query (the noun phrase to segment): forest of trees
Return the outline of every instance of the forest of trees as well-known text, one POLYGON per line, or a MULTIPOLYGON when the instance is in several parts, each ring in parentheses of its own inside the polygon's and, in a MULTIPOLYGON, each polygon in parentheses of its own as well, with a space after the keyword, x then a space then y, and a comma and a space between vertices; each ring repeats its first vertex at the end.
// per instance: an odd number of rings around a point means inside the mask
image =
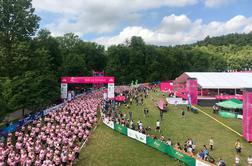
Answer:
POLYGON ((0 116, 8 112, 21 109, 38 110, 57 101, 60 96, 60 76, 91 76, 92 70, 101 71, 105 71, 106 75, 115 76, 117 84, 128 84, 133 80, 137 80, 140 82, 149 82, 167 80, 173 79, 185 71, 209 71, 248 70, 252 64, 252 34, 234 34, 212 38, 208 37, 204 40, 191 45, 173 46, 158 46, 146 44, 142 38, 135 36, 123 44, 111 46, 105 49, 105 47, 96 43, 86 42, 76 35, 71 32, 59 37, 53 37, 49 31, 45 29, 39 29, 39 25, 40 17, 35 14, 30 0, 13 0, 9 1, 0 1, 0 116))

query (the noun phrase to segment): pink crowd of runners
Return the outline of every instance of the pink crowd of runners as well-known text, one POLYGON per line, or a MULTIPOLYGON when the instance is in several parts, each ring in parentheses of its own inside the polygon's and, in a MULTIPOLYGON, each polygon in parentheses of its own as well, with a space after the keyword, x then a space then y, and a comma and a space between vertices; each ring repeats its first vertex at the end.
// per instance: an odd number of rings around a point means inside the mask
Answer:
POLYGON ((36 166, 49 166, 68 165, 72 165, 76 158, 78 158, 81 146, 90 134, 91 127, 97 122, 97 109, 102 99, 102 92, 94 92, 77 98, 69 102, 63 107, 53 112, 51 112, 46 116, 32 122, 31 124, 24 126, 18 131, 9 134, 5 141, 0 143, 0 166, 6 166, 4 165, 14 166, 18 165, 25 166, 35 165, 36 166))

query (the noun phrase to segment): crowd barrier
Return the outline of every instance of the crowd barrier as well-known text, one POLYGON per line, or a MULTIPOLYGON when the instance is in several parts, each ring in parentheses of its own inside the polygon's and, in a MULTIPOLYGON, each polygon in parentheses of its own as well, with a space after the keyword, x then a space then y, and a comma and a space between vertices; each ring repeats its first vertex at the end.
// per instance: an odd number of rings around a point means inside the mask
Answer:
POLYGON ((61 103, 61 104, 55 106, 42 111, 38 112, 34 114, 29 115, 26 117, 8 125, 7 127, 0 129, 0 136, 7 136, 8 134, 13 132, 25 125, 26 125, 46 115, 50 112, 56 111, 57 110, 63 106, 65 105, 65 103, 61 103))
POLYGON ((138 141, 147 145, 164 153, 172 157, 177 159, 177 160, 181 161, 187 165, 192 166, 213 166, 213 164, 211 164, 196 158, 188 155, 164 143, 159 140, 153 139, 153 138, 139 132, 120 125, 115 123, 114 122, 103 119, 103 123, 110 128, 120 133, 138 141))

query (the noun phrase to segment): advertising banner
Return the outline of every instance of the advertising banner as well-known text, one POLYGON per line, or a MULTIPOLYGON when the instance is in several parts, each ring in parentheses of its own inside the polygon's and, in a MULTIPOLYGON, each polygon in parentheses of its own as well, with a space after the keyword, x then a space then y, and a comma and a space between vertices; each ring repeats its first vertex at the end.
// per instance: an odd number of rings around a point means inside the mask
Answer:
POLYGON ((181 99, 183 98, 178 98, 168 97, 170 98, 166 98, 166 99, 169 104, 176 105, 174 104, 183 105, 188 105, 188 101, 186 100, 181 99))
POLYGON ((252 141, 252 89, 250 88, 246 88, 245 90, 244 88, 243 95, 243 135, 244 139, 250 142, 252 141))
POLYGON ((188 80, 187 78, 186 86, 187 96, 188 94, 187 99, 189 95, 191 102, 192 105, 194 105, 198 103, 197 95, 198 97, 198 86, 197 79, 193 78, 189 78, 188 80))
POLYGON ((147 145, 148 145, 164 153, 168 153, 167 154, 171 153, 171 149, 170 149, 171 147, 164 143, 158 140, 154 139, 150 137, 147 137, 147 145))
POLYGON ((122 134, 127 135, 127 128, 118 124, 114 124, 114 129, 122 134))
POLYGON ((109 83, 108 86, 108 98, 110 99, 115 97, 114 94, 114 83, 109 83))
POLYGON ((162 92, 166 92, 174 90, 173 89, 173 87, 172 82, 161 82, 160 85, 160 89, 162 92))
POLYGON ((180 152, 172 147, 171 149, 171 153, 166 153, 169 155, 175 158, 176 158, 186 164, 190 166, 195 166, 196 162, 195 158, 189 156, 181 152, 180 152))
POLYGON ((61 99, 67 99, 67 98, 68 84, 66 83, 61 83, 61 99))
POLYGON ((187 165, 194 166, 195 166, 196 161, 195 160, 195 159, 174 149, 173 147, 166 144, 158 140, 156 140, 150 137, 147 137, 147 145, 148 145, 158 150, 167 154, 172 157, 176 158, 181 161, 187 164, 187 165))
POLYGON ((196 165, 194 166, 211 166, 211 164, 205 162, 200 160, 196 160, 196 165))
POLYGON ((112 121, 110 121, 106 119, 105 120, 104 118, 103 123, 112 129, 114 129, 114 122, 112 121))
POLYGON ((127 131, 127 133, 128 137, 132 138, 141 142, 145 144, 146 144, 146 135, 138 132, 134 130, 128 128, 127 131))
POLYGON ((115 78, 113 77, 105 77, 107 76, 102 77, 98 76, 100 77, 61 77, 61 83, 66 83, 77 84, 81 83, 88 84, 102 84, 113 83, 115 82, 115 78))

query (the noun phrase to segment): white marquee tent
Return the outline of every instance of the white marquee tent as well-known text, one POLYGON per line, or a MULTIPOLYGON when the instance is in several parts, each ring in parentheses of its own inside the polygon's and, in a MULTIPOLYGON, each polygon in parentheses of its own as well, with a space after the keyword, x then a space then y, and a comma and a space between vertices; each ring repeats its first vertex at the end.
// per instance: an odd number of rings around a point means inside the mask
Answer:
POLYGON ((184 82, 188 79, 186 78, 196 78, 201 89, 235 89, 252 88, 252 72, 185 72, 177 78, 176 77, 175 83, 186 83, 184 82))

